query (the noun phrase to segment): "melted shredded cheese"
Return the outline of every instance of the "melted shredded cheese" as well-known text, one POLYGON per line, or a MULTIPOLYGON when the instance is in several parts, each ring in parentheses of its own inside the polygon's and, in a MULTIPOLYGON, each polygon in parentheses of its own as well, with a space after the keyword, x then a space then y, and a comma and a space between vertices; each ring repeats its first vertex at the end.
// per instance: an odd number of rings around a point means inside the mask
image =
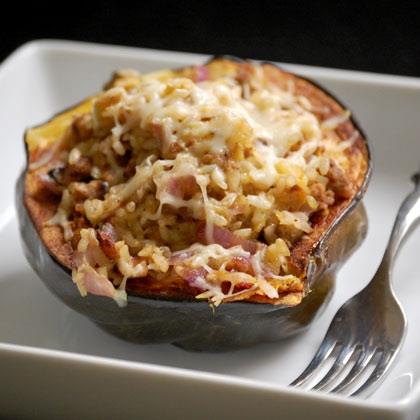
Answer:
MULTIPOLYGON (((94 135, 70 151, 67 158, 69 164, 77 164, 83 156, 94 162, 90 172, 96 180, 105 180, 111 186, 104 196, 84 199, 78 209, 92 226, 82 230, 80 249, 84 249, 87 231, 99 228, 106 222, 114 226, 120 240, 112 244, 115 255, 100 266, 91 266, 94 272, 86 269, 86 259, 76 268, 74 277, 81 291, 86 293, 86 275, 100 279, 117 270, 119 274, 113 280, 119 300, 123 294, 127 280, 174 271, 185 276, 185 269, 205 269, 193 278, 193 285, 203 290, 196 298, 205 298, 217 306, 223 301, 244 299, 258 293, 274 300, 279 298, 278 288, 289 283, 298 284, 302 280, 286 272, 289 249, 297 239, 312 231, 310 216, 319 206, 318 200, 332 200, 328 190, 328 176, 331 158, 344 169, 347 163, 344 150, 352 145, 356 137, 339 143, 332 130, 351 116, 348 111, 323 122, 319 121, 309 100, 296 94, 294 83, 289 81, 286 91, 266 81, 261 67, 255 66, 251 79, 242 83, 232 77, 223 76, 210 80, 196 82, 186 77, 157 75, 144 77, 120 74, 116 86, 101 94, 94 103, 90 117, 94 135), (198 225, 204 223, 205 233, 201 243, 197 243, 198 225), (264 236, 266 243, 257 242, 260 234, 264 236), (179 261, 172 269, 170 259, 179 261), (120 164, 128 156, 130 164, 120 164), (231 285, 226 293, 224 282, 231 285), (254 254, 247 250, 255 247, 254 254)), ((77 202, 66 190, 57 213, 50 223, 62 226, 68 241, 72 234, 68 218, 77 202)), ((96 247, 101 247, 95 235, 96 247)))

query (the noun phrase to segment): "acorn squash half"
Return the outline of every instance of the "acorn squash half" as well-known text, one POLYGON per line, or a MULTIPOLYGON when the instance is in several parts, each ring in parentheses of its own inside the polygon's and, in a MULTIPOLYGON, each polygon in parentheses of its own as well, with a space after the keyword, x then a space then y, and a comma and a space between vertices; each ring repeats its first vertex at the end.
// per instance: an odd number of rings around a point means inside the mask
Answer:
MULTIPOLYGON (((25 254, 31 266, 50 290, 70 307, 89 318, 107 331, 121 338, 138 343, 172 343, 189 350, 206 351, 220 351, 249 346, 261 342, 278 340, 304 330, 322 310, 332 296, 337 271, 365 237, 367 226, 366 214, 361 201, 370 177, 371 159, 366 138, 353 118, 339 119, 347 109, 324 89, 310 81, 282 70, 273 64, 266 63, 259 65, 265 77, 285 90, 293 82, 295 91, 306 98, 313 106, 318 120, 323 121, 339 118, 334 131, 343 142, 352 137, 352 145, 346 151, 350 164, 346 174, 350 184, 346 194, 337 199, 327 212, 314 218, 312 231, 293 247, 290 260, 295 272, 303 274, 305 287, 301 294, 286 293, 283 300, 274 304, 268 299, 251 299, 247 301, 227 302, 213 309, 206 301, 197 301, 182 290, 173 290, 169 293, 143 288, 128 288, 128 305, 119 308, 111 299, 91 294, 82 298, 71 277, 73 246, 65 240, 61 227, 46 223, 54 216, 60 201, 61 188, 51 181, 51 170, 60 159, 60 154, 73 140, 72 125, 75 118, 91 111, 95 97, 89 98, 80 104, 59 114, 43 125, 27 130, 25 137, 27 165, 17 182, 16 201, 19 223, 25 254)), ((217 58, 202 66, 195 66, 173 71, 163 71, 158 74, 163 79, 175 73, 194 80, 218 72, 241 75, 252 63, 223 58, 217 58)), ((117 75, 106 87, 138 83, 136 76, 122 78, 117 75)))

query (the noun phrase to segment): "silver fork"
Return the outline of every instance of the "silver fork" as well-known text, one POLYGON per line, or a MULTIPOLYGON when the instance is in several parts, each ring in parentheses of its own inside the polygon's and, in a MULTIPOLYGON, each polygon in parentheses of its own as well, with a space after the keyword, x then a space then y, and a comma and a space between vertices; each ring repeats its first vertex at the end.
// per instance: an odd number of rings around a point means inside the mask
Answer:
POLYGON ((366 397, 372 393, 390 370, 391 365, 402 345, 407 327, 407 321, 401 306, 394 293, 391 283, 391 273, 397 254, 408 235, 420 221, 420 171, 411 177, 416 187, 404 200, 399 210, 382 260, 372 280, 364 289, 344 303, 333 319, 325 337, 312 360, 304 371, 289 385, 297 387, 306 387, 315 380, 320 379, 312 386, 312 390, 320 390, 354 396, 358 395, 366 397), (328 360, 332 364, 327 373, 322 376, 322 368, 328 360))

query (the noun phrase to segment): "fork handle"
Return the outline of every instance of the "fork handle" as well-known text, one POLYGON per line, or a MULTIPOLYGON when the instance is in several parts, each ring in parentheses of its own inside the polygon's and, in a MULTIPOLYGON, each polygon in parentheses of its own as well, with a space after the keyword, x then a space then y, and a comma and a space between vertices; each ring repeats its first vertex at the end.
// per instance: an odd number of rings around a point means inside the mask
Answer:
POLYGON ((414 190, 408 195, 402 203, 398 211, 391 233, 383 259, 381 263, 381 267, 391 270, 397 255, 402 245, 408 237, 410 233, 414 231, 415 227, 419 224, 420 220, 420 171, 412 176, 412 181, 414 182, 415 186, 414 190))

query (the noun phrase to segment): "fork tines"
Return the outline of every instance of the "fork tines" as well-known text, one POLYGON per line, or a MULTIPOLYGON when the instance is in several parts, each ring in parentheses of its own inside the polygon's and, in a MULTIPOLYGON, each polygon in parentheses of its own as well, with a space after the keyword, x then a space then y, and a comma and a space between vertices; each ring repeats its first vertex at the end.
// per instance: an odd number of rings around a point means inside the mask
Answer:
POLYGON ((324 341, 319 348, 312 360, 302 374, 289 385, 314 390, 325 391, 353 396, 360 395, 364 395, 384 374, 390 365, 395 352, 390 350, 385 352, 380 348, 366 348, 361 344, 348 345, 335 341, 324 341))

